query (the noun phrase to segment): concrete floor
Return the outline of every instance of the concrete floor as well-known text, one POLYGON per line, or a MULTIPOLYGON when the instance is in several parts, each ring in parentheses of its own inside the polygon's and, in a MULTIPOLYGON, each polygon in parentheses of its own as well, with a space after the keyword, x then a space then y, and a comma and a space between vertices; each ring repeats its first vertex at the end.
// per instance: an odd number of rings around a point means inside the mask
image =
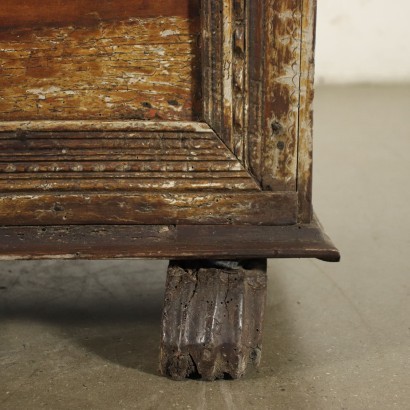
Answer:
POLYGON ((322 88, 317 91, 315 133, 315 208, 329 233, 341 250, 344 260, 339 264, 328 264, 314 260, 271 260, 269 267, 269 294, 262 364, 260 369, 241 380, 210 383, 193 381, 173 382, 157 375, 159 328, 166 262, 111 261, 107 262, 17 262, 0 264, 0 409, 9 409, 271 409, 410 409, 410 264, 409 260, 410 196, 409 182, 410 170, 410 86, 391 87, 322 88))

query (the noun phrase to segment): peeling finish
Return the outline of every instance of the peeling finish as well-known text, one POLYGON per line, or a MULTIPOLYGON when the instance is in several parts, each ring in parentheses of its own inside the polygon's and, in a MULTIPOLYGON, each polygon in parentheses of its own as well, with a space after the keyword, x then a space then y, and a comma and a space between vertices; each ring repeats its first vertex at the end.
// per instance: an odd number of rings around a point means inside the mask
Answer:
POLYGON ((299 88, 301 45, 301 0, 285 0, 280 2, 272 0, 266 0, 257 6, 253 5, 251 9, 251 14, 254 19, 251 23, 252 44, 262 43, 263 50, 251 50, 251 59, 256 68, 251 68, 250 80, 251 98, 251 104, 255 104, 256 108, 252 107, 254 117, 250 119, 250 147, 249 152, 251 157, 249 161, 251 168, 257 177, 261 180, 263 188, 269 190, 296 190, 298 125, 299 107, 299 88))
MULTIPOLYGON (((168 222, 188 221, 199 224, 215 220, 219 223, 295 223, 298 204, 300 220, 308 221, 311 216, 311 110, 313 75, 313 16, 316 4, 313 0, 267 0, 256 2, 241 0, 202 0, 200 21, 188 6, 185 14, 172 17, 133 16, 88 22, 54 23, 39 25, 20 25, 0 32, 0 83, 0 149, 0 183, 3 194, 10 193, 17 202, 27 193, 33 196, 24 206, 39 207, 27 220, 39 217, 42 224, 56 217, 41 207, 41 199, 59 194, 68 199, 74 193, 87 197, 105 192, 118 197, 111 223, 151 223, 164 211, 168 222), (255 197, 237 197, 247 203, 225 202, 224 216, 216 216, 219 194, 251 194, 255 197), (129 194, 147 198, 138 216, 131 215, 130 203, 121 199, 129 194), (184 192, 184 202, 170 200, 152 204, 150 195, 165 195, 184 192), (56 63, 61 68, 65 64, 71 65, 72 77, 61 75, 61 70, 53 72, 56 63), (212 207, 197 203, 197 190, 204 191, 212 207), (21 103, 24 110, 7 111, 10 105, 21 103), (73 105, 60 105, 62 101, 74 101, 78 98, 82 101, 73 105), (286 218, 278 213, 287 207, 286 218), (204 122, 196 122, 202 111, 204 122), (50 63, 38 66, 33 63, 43 61, 50 63), (14 97, 7 93, 18 90, 14 97)), ((79 216, 68 214, 62 224, 79 216)), ((95 216, 93 212, 87 214, 91 221, 95 216)))
POLYGON ((0 120, 53 119, 57 120, 88 119, 197 120, 201 113, 199 101, 200 79, 199 51, 196 45, 199 32, 199 18, 167 17, 135 18, 119 21, 100 21, 98 25, 88 26, 74 25, 64 26, 12 28, 0 32, 0 120))
POLYGON ((314 64, 316 12, 317 0, 312 0, 303 2, 302 37, 302 48, 300 94, 300 111, 299 134, 299 143, 298 150, 299 154, 298 167, 298 180, 299 206, 299 220, 303 222, 310 222, 313 213, 312 206, 312 158, 313 148, 312 144, 313 112, 314 84, 314 64))
POLYGON ((92 120, 74 120, 52 121, 30 120, 28 121, 0 121, 0 133, 4 132, 39 131, 49 132, 56 131, 141 131, 149 132, 166 131, 184 132, 207 133, 213 133, 212 129, 205 122, 181 121, 134 121, 130 120, 124 121, 112 121, 102 120, 98 121, 92 120))
POLYGON ((110 131, 86 133, 83 126, 83 132, 69 131, 50 134, 43 131, 27 131, 19 137, 14 133, 0 133, 0 192, 5 193, 37 192, 48 191, 66 192, 75 191, 91 192, 100 191, 127 192, 160 190, 167 191, 195 191, 200 189, 204 191, 260 191, 258 186, 233 155, 211 130, 206 133, 177 132, 166 129, 161 132, 116 132, 110 131))
POLYGON ((201 190, 194 192, 156 192, 152 189, 151 192, 118 193, 77 193, 73 192, 63 193, 41 193, 4 195, 0 196, 0 225, 77 225, 98 224, 130 225, 180 224, 203 225, 293 225, 297 220, 296 193, 238 192, 205 192, 201 190))

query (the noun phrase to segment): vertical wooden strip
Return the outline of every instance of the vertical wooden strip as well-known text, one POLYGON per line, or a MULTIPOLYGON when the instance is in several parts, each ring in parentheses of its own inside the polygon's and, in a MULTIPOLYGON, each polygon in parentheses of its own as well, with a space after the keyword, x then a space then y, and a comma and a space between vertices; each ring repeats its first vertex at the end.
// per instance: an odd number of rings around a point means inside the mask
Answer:
POLYGON ((211 88, 213 104, 212 105, 212 118, 210 124, 209 124, 218 135, 218 136, 223 137, 222 133, 223 127, 223 103, 222 64, 222 43, 223 39, 222 32, 222 10, 223 0, 210 0, 211 6, 211 17, 212 21, 211 28, 212 56, 212 84, 211 88))
POLYGON ((263 128, 262 132, 264 143, 263 153, 262 184, 264 188, 269 190, 292 191, 296 190, 299 94, 301 35, 301 0, 285 0, 281 1, 267 0, 266 5, 265 23, 266 37, 266 48, 264 66, 263 128))
POLYGON ((203 120, 209 124, 212 123, 213 102, 212 93, 212 57, 213 49, 212 45, 211 0, 201 0, 201 48, 202 70, 202 87, 203 109, 203 120))
POLYGON ((223 33, 222 38, 223 42, 222 47, 222 71, 223 93, 223 139, 227 146, 232 147, 233 139, 233 126, 232 122, 233 118, 233 38, 234 34, 233 29, 233 9, 231 0, 224 0, 223 3, 222 15, 223 33))
POLYGON ((314 59, 316 18, 317 0, 303 0, 302 27, 302 55, 301 61, 300 102, 299 141, 298 178, 299 221, 303 223, 310 223, 312 219, 312 141, 313 113, 312 106, 314 95, 314 59))
POLYGON ((232 99, 233 103, 233 150, 236 156, 242 161, 244 160, 244 145, 246 137, 246 125, 245 114, 246 100, 245 81, 247 58, 247 37, 246 25, 245 0, 234 0, 233 5, 234 12, 233 33, 233 57, 232 61, 233 73, 233 94, 232 99))
MULTIPOLYGON (((206 96, 205 107, 206 114, 205 119, 226 145, 230 149, 235 153, 234 132, 234 118, 235 114, 234 91, 234 77, 235 21, 233 0, 203 0, 207 7, 203 15, 204 23, 207 28, 205 31, 205 36, 203 40, 203 48, 208 56, 204 56, 205 64, 210 69, 204 71, 206 77, 204 86, 209 88, 203 92, 206 96)), ((243 143, 241 138, 239 144, 243 143)))
POLYGON ((263 27, 264 15, 264 8, 261 1, 248 1, 246 6, 247 18, 247 34, 249 46, 248 53, 247 82, 249 91, 248 102, 249 106, 248 111, 247 156, 246 162, 251 173, 260 181, 262 178, 262 157, 261 159, 263 142, 262 135, 262 107, 263 85, 262 81, 263 77, 264 33, 263 27))

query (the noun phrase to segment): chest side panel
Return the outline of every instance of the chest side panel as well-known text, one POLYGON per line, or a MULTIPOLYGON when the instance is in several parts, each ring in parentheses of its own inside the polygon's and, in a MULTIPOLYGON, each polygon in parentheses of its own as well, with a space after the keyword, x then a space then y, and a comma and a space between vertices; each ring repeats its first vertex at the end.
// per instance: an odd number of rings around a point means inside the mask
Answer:
POLYGON ((58 120, 83 119, 196 120, 202 114, 199 99, 200 81, 200 51, 197 45, 200 32, 199 7, 196 0, 165 0, 157 2, 117 0, 96 2, 89 0, 78 0, 70 2, 4 0, 0 6, 0 120, 58 120))

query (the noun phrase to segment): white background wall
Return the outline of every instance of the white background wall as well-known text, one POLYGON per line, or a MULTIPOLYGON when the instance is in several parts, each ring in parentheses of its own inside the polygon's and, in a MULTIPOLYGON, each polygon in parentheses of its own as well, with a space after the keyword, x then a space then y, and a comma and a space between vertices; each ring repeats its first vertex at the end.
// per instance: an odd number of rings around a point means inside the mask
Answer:
POLYGON ((316 76, 318 83, 393 82, 410 82, 410 0, 318 0, 317 52, 316 57, 316 76))

